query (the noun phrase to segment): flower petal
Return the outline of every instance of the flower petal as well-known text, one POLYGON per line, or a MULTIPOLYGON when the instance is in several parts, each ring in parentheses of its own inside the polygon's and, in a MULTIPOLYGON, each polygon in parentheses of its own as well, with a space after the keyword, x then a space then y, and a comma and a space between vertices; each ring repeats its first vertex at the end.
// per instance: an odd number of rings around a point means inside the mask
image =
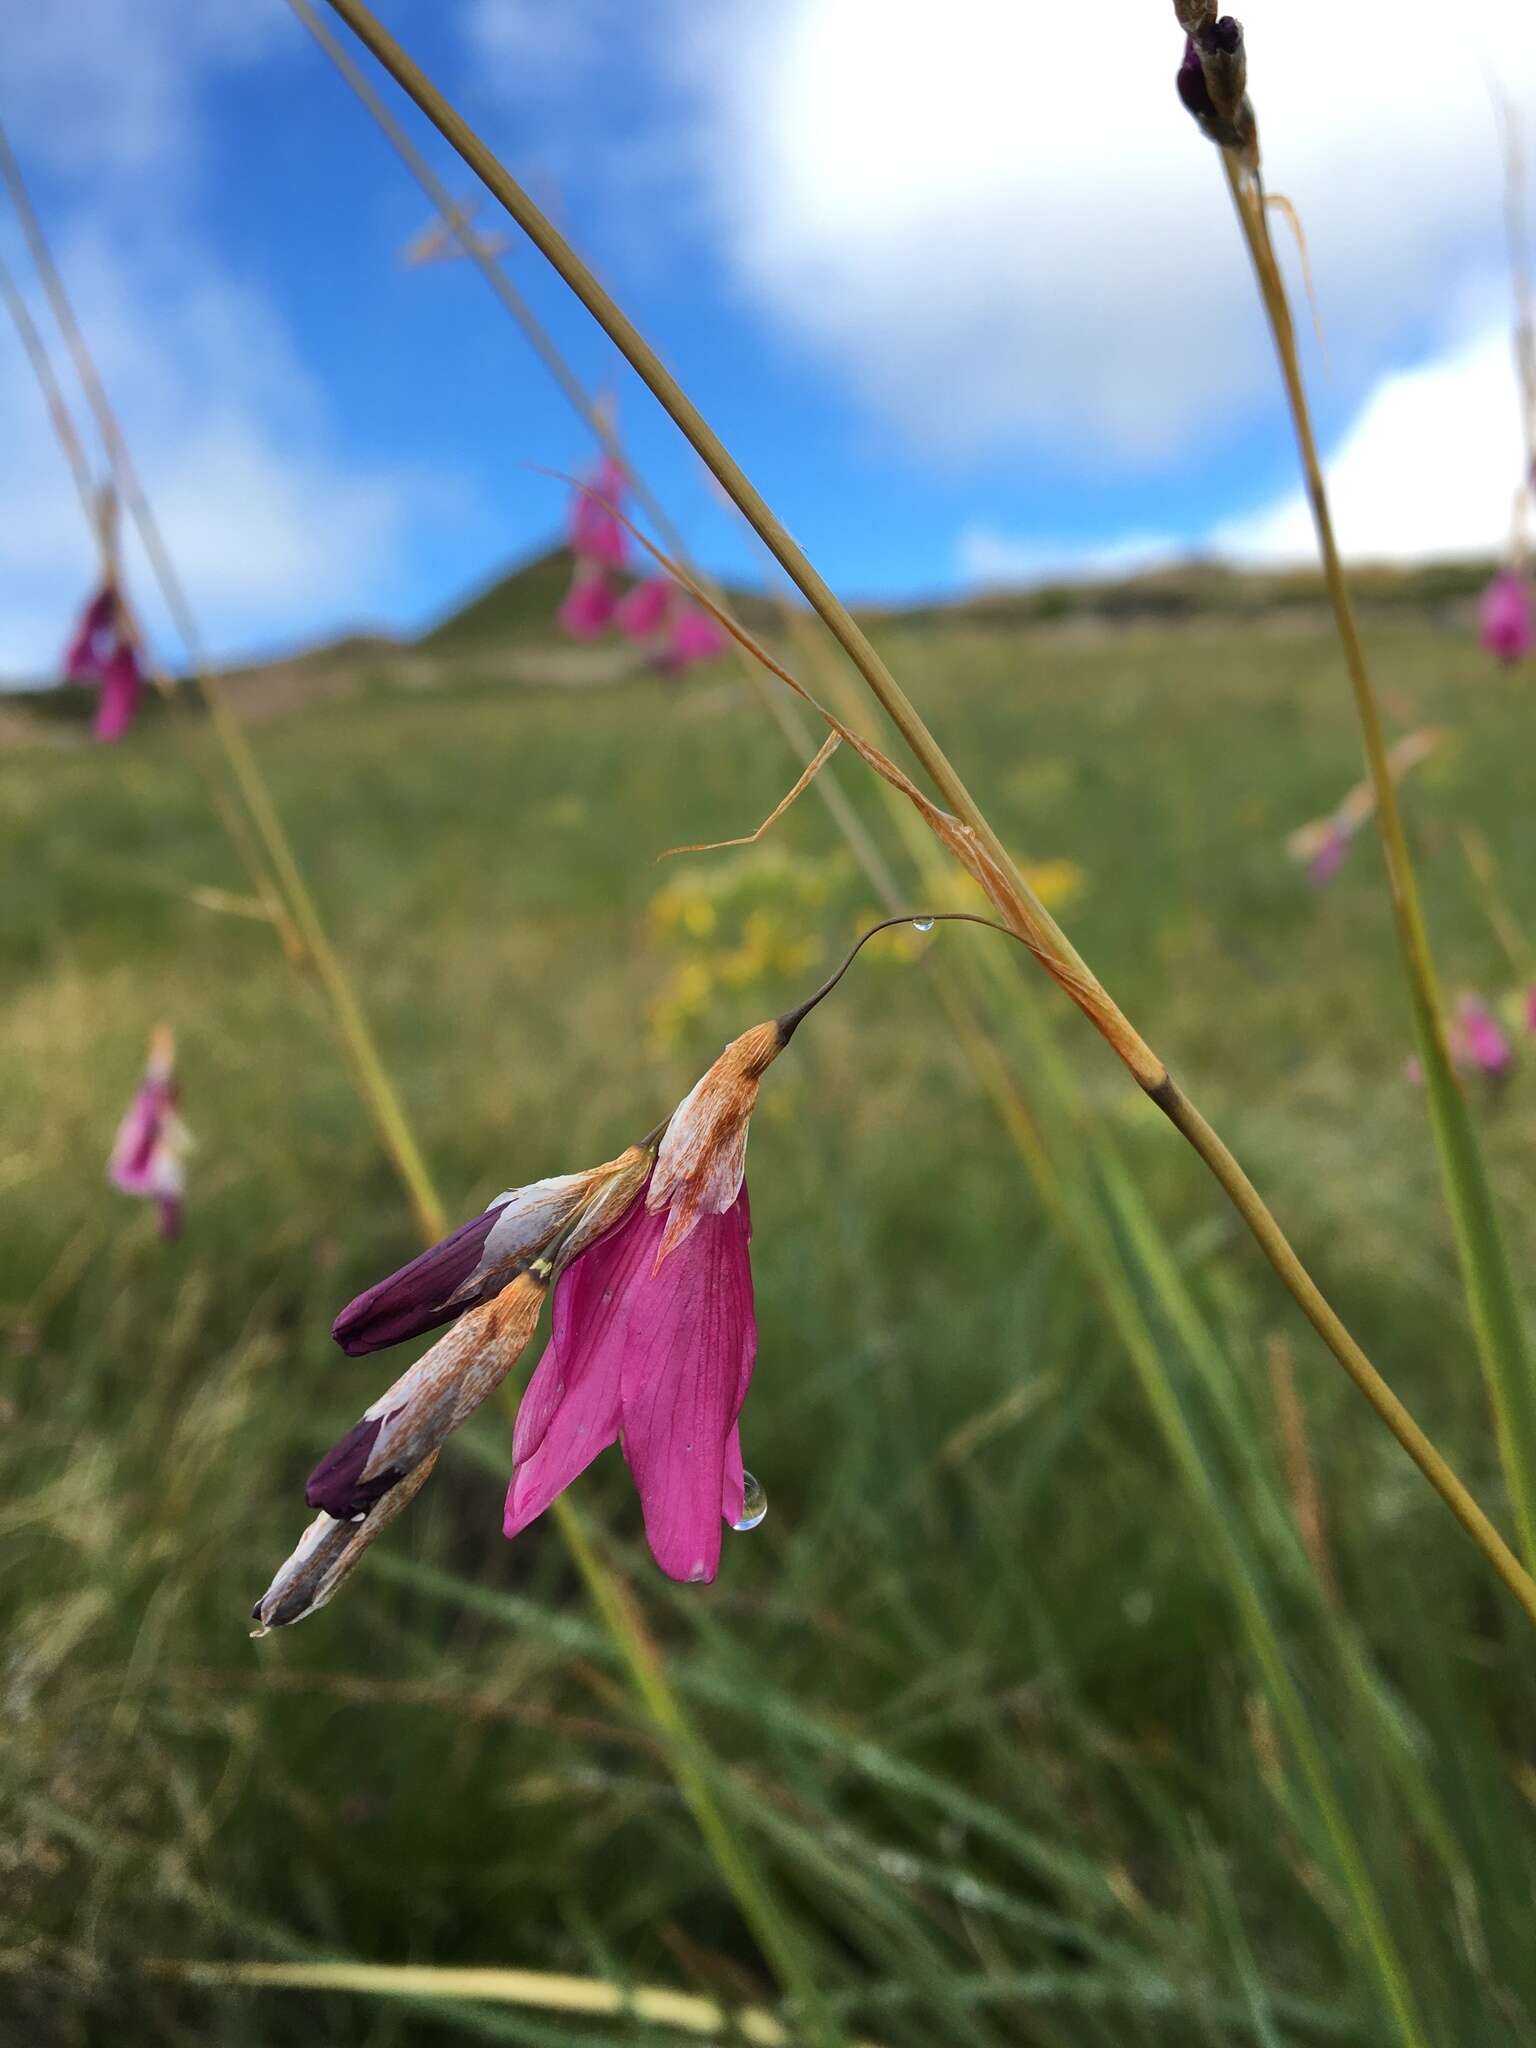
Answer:
POLYGON ((510 1538, 522 1531, 619 1433, 620 1374, 628 1301, 654 1254, 654 1233, 642 1203, 635 1201, 621 1222, 572 1263, 556 1285, 550 1342, 524 1393, 514 1433, 514 1471, 506 1502, 503 1532, 510 1538))
POLYGON ((121 641, 106 664, 98 694, 93 736, 99 741, 110 743, 120 739, 132 724, 142 691, 142 674, 131 644, 121 641))
MULTIPOLYGON (((676 1251, 632 1288, 624 1302, 621 1381, 624 1446, 642 1501, 648 1541, 661 1570, 677 1580, 713 1580, 718 1568, 726 1494, 728 1444, 750 1381, 757 1339, 748 1246, 749 1220, 744 1199, 722 1214, 703 1217, 676 1251)), ((664 1217, 649 1214, 635 1233, 637 1249, 661 1244, 664 1217)))
POLYGON ((733 1527, 742 1518, 745 1496, 745 1477, 739 1427, 733 1424, 726 1443, 721 1508, 722 1520, 733 1527))

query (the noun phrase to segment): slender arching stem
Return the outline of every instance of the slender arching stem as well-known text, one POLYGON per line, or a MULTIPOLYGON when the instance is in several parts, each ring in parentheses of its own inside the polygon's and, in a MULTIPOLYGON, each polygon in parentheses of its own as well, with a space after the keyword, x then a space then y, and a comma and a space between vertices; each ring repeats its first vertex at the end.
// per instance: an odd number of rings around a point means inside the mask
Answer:
POLYGON ((1500 1454, 1527 1564, 1536 1559, 1536 1388, 1524 1321, 1476 1132, 1450 1058, 1434 961, 1385 732, 1341 558, 1310 412, 1287 293, 1268 229, 1263 193, 1257 178, 1224 150, 1223 166, 1272 335, 1301 462, 1324 574, 1364 744, 1433 1131, 1476 1347, 1496 1424, 1500 1454))

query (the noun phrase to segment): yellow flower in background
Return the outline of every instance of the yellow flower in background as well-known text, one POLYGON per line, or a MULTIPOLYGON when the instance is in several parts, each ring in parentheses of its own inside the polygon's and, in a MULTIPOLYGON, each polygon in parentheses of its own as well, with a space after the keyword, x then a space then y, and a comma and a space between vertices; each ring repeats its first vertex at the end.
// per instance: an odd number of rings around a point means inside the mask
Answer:
POLYGON ((1078 899, 1088 888, 1089 878, 1085 869, 1069 859, 1058 858, 1044 861, 1019 861, 1020 872, 1030 888, 1048 910, 1054 911, 1078 899))

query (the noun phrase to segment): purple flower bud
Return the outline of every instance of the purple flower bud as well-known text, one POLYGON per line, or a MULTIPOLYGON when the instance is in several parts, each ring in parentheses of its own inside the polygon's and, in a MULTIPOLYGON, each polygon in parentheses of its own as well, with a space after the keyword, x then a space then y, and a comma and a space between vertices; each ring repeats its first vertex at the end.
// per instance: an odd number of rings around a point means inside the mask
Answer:
POLYGON ((402 1342, 455 1319, 485 1295, 449 1302, 480 1265, 485 1243, 502 1210, 499 1203, 466 1223, 393 1274, 360 1294, 341 1311, 331 1328, 334 1339, 348 1355, 358 1356, 402 1342))
POLYGON ((1193 36, 1187 36, 1184 55, 1175 81, 1179 96, 1187 111, 1204 127, 1207 120, 1215 120, 1216 114, 1205 80, 1204 72, 1193 36))
POLYGON ((364 1417, 328 1452, 310 1476, 305 1488, 306 1505, 323 1511, 338 1520, 353 1521, 366 1514, 402 1475, 393 1467, 365 1479, 363 1475, 387 1416, 364 1417))

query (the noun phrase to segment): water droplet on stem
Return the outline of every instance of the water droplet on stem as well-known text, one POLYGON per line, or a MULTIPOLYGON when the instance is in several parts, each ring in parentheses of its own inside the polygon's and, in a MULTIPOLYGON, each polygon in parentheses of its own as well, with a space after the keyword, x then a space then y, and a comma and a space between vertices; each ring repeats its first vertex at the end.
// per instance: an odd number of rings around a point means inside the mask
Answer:
POLYGON ((935 920, 933 916, 920 916, 912 920, 913 928, 920 933, 926 933, 934 930, 935 920))

